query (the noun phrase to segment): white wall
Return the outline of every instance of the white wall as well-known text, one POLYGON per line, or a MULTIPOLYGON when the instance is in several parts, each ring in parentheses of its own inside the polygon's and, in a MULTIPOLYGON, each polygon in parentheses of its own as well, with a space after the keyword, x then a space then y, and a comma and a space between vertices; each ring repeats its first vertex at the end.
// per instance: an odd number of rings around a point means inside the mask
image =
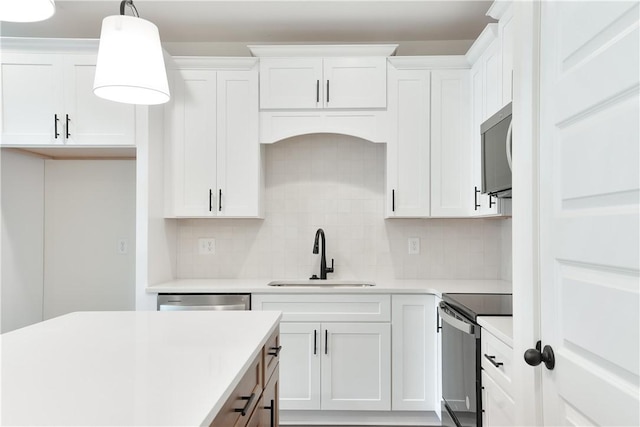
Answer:
POLYGON ((262 220, 238 219, 202 219, 178 220, 177 278, 267 278, 294 279, 307 278, 319 271, 319 255, 311 254, 316 228, 323 228, 326 234, 328 262, 335 257, 335 273, 328 276, 335 279, 436 278, 470 278, 499 279, 502 274, 502 241, 504 220, 490 219, 384 219, 385 144, 375 144, 352 137, 327 134, 318 134, 292 138, 266 147, 266 218, 262 220), (216 239, 216 255, 198 255, 197 242, 199 237, 212 237, 216 239), (418 255, 407 255, 407 237, 420 237, 422 252, 418 255))
POLYGON ((44 315, 46 319, 70 312, 92 310, 130 310, 135 308, 135 160, 45 160, 45 200, 44 315), (127 243, 126 253, 118 253, 118 242, 125 239, 127 243))
POLYGON ((44 160, 9 149, 1 149, 1 204, 2 216, 1 239, 1 281, 0 286, 1 314, 0 331, 4 333, 42 320, 43 288, 43 261, 44 177, 44 160))

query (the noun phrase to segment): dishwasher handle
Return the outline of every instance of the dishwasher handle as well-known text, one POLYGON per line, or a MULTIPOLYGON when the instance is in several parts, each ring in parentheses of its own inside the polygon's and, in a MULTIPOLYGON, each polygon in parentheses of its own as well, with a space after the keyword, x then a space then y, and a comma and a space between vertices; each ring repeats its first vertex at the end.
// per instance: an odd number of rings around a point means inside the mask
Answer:
POLYGON ((442 303, 438 307, 438 313, 441 319, 453 327, 461 331, 466 334, 471 335, 476 335, 476 326, 460 316, 456 316, 454 312, 442 303))
POLYGON ((193 310, 202 311, 215 311, 238 310, 246 310, 246 306, 243 304, 231 304, 209 305, 189 305, 167 304, 159 304, 159 311, 195 311, 193 310))

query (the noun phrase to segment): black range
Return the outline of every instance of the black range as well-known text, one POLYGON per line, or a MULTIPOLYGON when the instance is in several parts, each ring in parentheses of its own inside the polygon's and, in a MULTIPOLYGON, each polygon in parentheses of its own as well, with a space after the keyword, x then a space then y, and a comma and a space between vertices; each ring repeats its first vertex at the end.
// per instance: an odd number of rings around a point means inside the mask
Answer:
POLYGON ((442 340, 442 425, 450 427, 482 427, 482 404, 480 327, 477 322, 477 316, 512 316, 512 294, 478 293, 474 294, 452 293, 444 293, 437 312, 441 320, 442 340))

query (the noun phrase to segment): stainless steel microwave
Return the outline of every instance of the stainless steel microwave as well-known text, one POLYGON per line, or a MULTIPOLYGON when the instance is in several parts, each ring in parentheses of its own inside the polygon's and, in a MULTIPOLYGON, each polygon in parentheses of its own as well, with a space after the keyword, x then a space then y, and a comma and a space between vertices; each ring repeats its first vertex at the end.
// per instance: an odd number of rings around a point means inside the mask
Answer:
POLYGON ((482 193, 503 198, 511 198, 512 192, 512 104, 510 103, 484 122, 481 126, 481 162, 482 184, 482 193))

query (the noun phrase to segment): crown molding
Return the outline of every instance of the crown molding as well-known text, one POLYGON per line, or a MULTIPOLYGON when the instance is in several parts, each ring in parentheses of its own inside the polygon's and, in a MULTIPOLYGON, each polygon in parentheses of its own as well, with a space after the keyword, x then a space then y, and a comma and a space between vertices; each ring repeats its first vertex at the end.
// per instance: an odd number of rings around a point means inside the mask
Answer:
POLYGON ((491 23, 486 26, 482 32, 474 42, 465 55, 469 64, 474 64, 482 54, 490 45, 493 42, 497 39, 498 35, 498 23, 491 23))
POLYGON ((256 57, 351 57, 366 56, 370 57, 377 56, 381 56, 385 57, 395 55, 398 44, 352 44, 348 45, 248 45, 251 54, 256 57))

